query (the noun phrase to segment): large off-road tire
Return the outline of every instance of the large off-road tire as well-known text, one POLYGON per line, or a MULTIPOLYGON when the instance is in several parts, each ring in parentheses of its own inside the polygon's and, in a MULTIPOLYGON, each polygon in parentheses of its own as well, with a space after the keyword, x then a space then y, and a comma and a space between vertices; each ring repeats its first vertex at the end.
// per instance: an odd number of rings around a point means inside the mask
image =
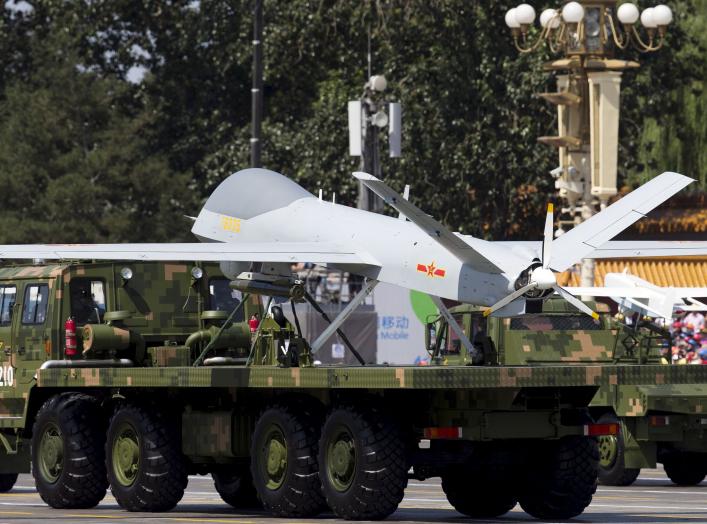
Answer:
POLYGON ((252 479, 249 464, 234 464, 217 470, 212 472, 215 488, 221 497, 223 501, 235 508, 240 509, 261 508, 262 506, 258 498, 252 479))
POLYGON ((137 405, 125 404, 118 407, 114 413, 109 425, 105 448, 107 471, 112 493, 121 507, 129 511, 157 512, 170 510, 182 499, 188 480, 184 458, 181 452, 181 432, 176 420, 156 409, 150 409, 137 405))
POLYGON ((520 491, 519 500, 521 507, 531 516, 541 519, 567 519, 580 515, 590 503, 596 488, 598 461, 598 452, 596 439, 588 437, 571 436, 560 439, 557 443, 553 443, 546 452, 537 454, 541 460, 531 466, 532 470, 528 472, 525 485, 520 491))
POLYGON ((106 495, 107 485, 103 446, 105 438, 105 416, 97 400, 87 395, 78 393, 69 393, 55 396, 46 401, 38 412, 33 426, 31 443, 32 471, 38 492, 43 501, 53 508, 66 509, 82 509, 95 507, 106 495))
POLYGON ((408 468, 404 439, 398 427, 373 407, 361 407, 343 406, 332 410, 323 427, 319 447, 319 459, 322 488, 328 504, 337 516, 349 520, 376 520, 385 518, 396 510, 403 497, 408 478, 407 474, 408 468))
POLYGON ((693 486, 702 482, 707 474, 707 462, 703 454, 691 453, 673 453, 664 459, 663 464, 666 473, 672 482, 680 486, 693 486))
POLYGON ((472 470, 468 468, 450 470, 442 475, 442 488, 450 504, 459 512, 473 518, 494 518, 505 514, 515 507, 517 503, 517 499, 508 482, 503 482, 502 478, 496 478, 489 466, 480 471, 472 470))
POLYGON ((0 474, 0 493, 6 493, 10 491, 14 486, 16 482, 18 477, 18 473, 8 473, 6 474, 0 474))
MULTIPOLYGON (((620 434, 616 435, 609 435, 598 437, 599 461, 598 479, 600 484, 612 486, 629 486, 636 480, 640 473, 640 468, 625 468, 625 427, 620 423, 620 434)), ((599 418, 598 423, 619 423, 614 415, 606 414, 599 418)))
POLYGON ((253 483, 263 507, 275 516, 293 518, 314 516, 320 513, 325 505, 319 481, 317 456, 321 419, 316 412, 304 404, 294 403, 278 403, 269 407, 260 415, 253 434, 251 452, 251 471, 253 483))

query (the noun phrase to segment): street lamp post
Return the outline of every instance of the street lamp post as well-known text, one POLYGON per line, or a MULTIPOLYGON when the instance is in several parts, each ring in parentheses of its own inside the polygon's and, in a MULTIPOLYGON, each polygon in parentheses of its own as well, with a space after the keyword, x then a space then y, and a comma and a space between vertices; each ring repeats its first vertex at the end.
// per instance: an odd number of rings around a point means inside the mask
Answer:
POLYGON ((252 135, 250 140, 251 150, 251 167, 261 167, 261 136, 263 105, 263 0, 254 0, 253 11, 253 73, 251 94, 252 108, 252 135))
MULTIPOLYGON (((566 1, 561 9, 545 9, 539 16, 540 30, 535 38, 531 38, 531 29, 536 17, 534 7, 523 3, 505 13, 505 21, 511 31, 515 46, 522 53, 531 53, 546 43, 551 52, 562 57, 545 64, 544 70, 561 72, 557 77, 557 92, 539 94, 558 108, 558 136, 538 137, 539 142, 559 148, 559 167, 550 173, 556 178, 556 187, 567 204, 561 212, 570 219, 560 220, 558 233, 591 217, 596 211, 597 204, 602 208, 606 206, 609 198, 617 193, 617 164, 620 84, 623 71, 640 66, 637 62, 614 58, 616 53, 631 46, 642 52, 651 52, 662 48, 668 26, 672 20, 672 11, 665 4, 646 9, 640 14, 637 5, 609 0, 566 1), (636 28, 639 18, 644 30, 636 28)), ((594 264, 590 258, 582 262, 582 286, 594 286, 594 264)))

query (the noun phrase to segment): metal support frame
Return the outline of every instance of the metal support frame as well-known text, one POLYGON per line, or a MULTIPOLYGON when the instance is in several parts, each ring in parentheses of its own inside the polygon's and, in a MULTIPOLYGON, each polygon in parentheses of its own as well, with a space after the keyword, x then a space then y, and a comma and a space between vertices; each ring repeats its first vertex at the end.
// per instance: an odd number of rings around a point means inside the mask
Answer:
POLYGON ((452 330, 458 337, 463 345, 470 354, 473 350, 473 346, 471 342, 464 332, 463 330, 439 297, 433 295, 429 295, 433 302, 452 330))
POLYGON ((259 340, 262 329, 263 324, 269 311, 273 301, 273 297, 270 296, 264 310, 263 317, 260 321, 258 325, 257 329, 252 339, 250 348, 249 355, 246 361, 246 366, 250 365, 254 358, 255 353, 256 345, 259 340))
POLYGON ((368 280, 362 289, 349 303, 311 345, 311 350, 313 354, 317 353, 328 339, 337 331, 346 320, 365 299, 379 282, 376 280, 368 280))
MULTIPOLYGON (((0 434, 0 443, 5 451, 7 455, 18 455, 20 441, 21 439, 18 432, 15 436, 15 446, 14 449, 10 441, 9 437, 1 433, 0 434)), ((14 418, 20 418, 18 417, 11 417, 14 418)))

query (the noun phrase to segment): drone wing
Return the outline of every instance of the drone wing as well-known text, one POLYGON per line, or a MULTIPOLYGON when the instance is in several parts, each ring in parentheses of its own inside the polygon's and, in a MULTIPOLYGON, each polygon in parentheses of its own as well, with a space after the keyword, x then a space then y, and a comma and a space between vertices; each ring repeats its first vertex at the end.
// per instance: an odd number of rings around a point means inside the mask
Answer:
POLYGON ((188 260, 193 261, 217 261, 278 262, 286 263, 309 262, 317 264, 348 264, 365 265, 375 267, 380 265, 368 253, 351 251, 336 245, 317 242, 287 243, 283 242, 243 243, 217 243, 179 243, 71 244, 5 245, 0 245, 0 259, 93 260, 127 260, 160 261, 188 260))
POLYGON ((372 175, 362 172, 355 172, 353 175, 388 204, 399 212, 460 260, 478 271, 488 273, 504 273, 500 267, 461 238, 450 231, 439 222, 418 208, 383 182, 372 175))
POLYGON ((553 253, 549 268, 559 272, 563 271, 605 244, 606 242, 644 216, 650 211, 692 182, 691 178, 672 172, 665 172, 630 193, 602 211, 554 240, 553 253))
POLYGON ((703 241, 610 241, 605 243, 591 253, 588 258, 625 258, 648 257, 696 256, 702 256, 707 255, 707 242, 703 241))
POLYGON ((575 296, 609 297, 651 298, 655 296, 657 292, 643 288, 627 286, 628 287, 565 287, 566 290, 575 296))
MULTIPOLYGON (((703 241, 638 241, 608 241, 588 254, 584 258, 600 259, 623 258, 656 257, 692 256, 707 256, 707 242, 703 241)), ((492 243, 517 251, 524 251, 540 258, 542 249, 542 241, 496 241, 492 243)))

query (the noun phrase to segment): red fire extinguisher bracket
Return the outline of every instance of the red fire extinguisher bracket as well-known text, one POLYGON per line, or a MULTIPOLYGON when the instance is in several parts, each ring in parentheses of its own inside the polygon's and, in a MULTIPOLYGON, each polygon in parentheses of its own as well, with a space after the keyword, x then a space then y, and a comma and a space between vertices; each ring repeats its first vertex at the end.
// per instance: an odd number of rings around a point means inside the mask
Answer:
POLYGON ((77 355, 77 342, 76 327, 76 323, 73 317, 69 317, 65 323, 65 356, 72 357, 77 355))

